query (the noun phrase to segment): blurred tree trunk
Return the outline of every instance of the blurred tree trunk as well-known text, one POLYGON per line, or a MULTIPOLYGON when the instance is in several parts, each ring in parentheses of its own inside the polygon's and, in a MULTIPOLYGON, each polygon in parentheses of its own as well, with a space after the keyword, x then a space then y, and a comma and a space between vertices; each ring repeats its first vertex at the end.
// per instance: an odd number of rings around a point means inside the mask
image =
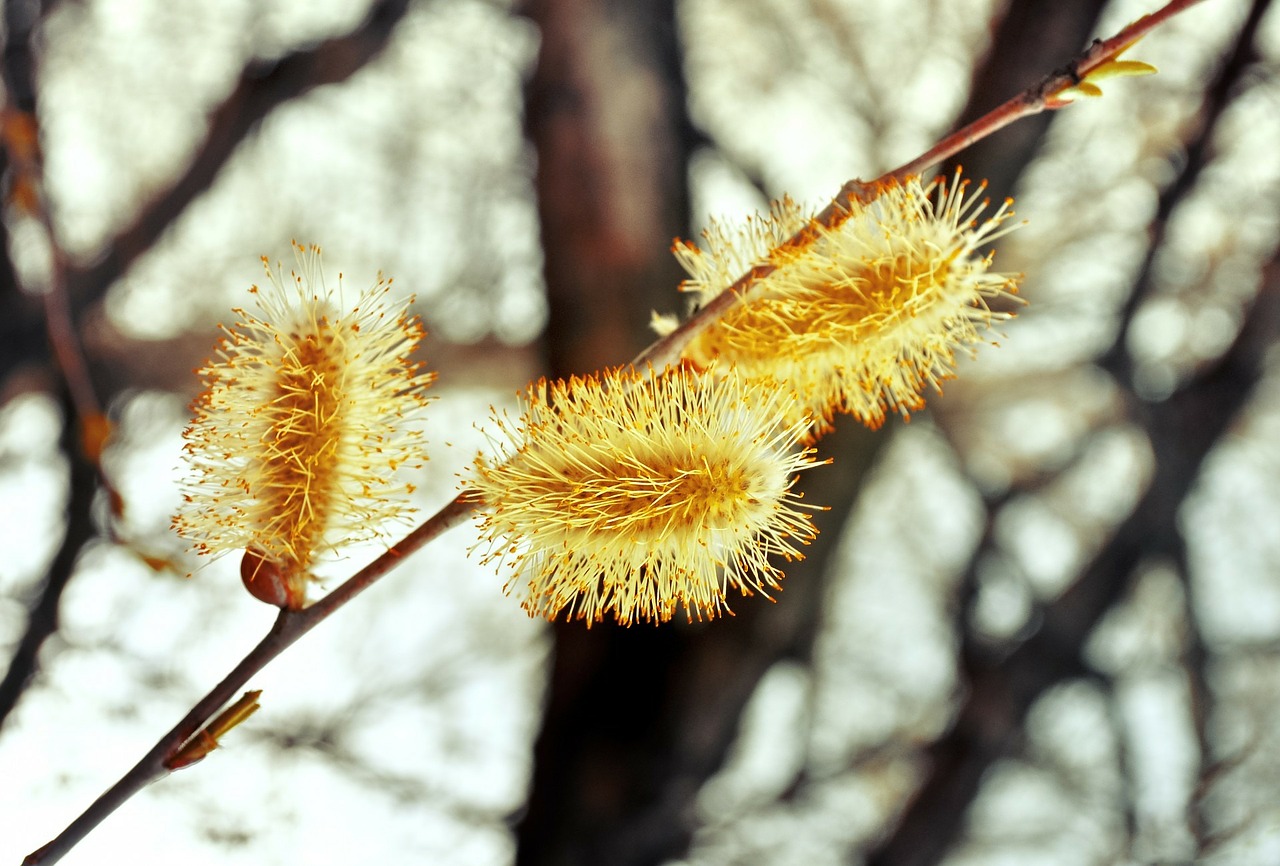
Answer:
MULTIPOLYGON (((682 133, 685 93, 671 0, 531 0, 521 10, 539 26, 542 41, 537 65, 527 91, 526 127, 537 154, 536 184, 550 315, 544 341, 548 375, 559 377, 623 363, 648 343, 648 310, 671 306, 680 270, 667 250, 673 237, 687 233, 688 203, 686 172, 690 149, 682 133)), ((628 818, 656 803, 673 730, 659 722, 666 713, 672 673, 688 636, 671 629, 595 627, 576 622, 556 624, 554 658, 526 813, 519 827, 517 862, 527 864, 617 862, 628 818)), ((646 862, 644 840, 632 840, 626 862, 646 862)))
MULTIPOLYGON (((686 852, 696 827, 694 803, 701 786, 722 764, 737 733, 742 710, 766 670, 781 658, 808 659, 823 595, 822 575, 855 490, 881 437, 847 424, 823 443, 823 453, 842 453, 841 467, 803 480, 811 502, 844 506, 814 516, 822 532, 805 562, 788 566, 787 590, 776 607, 759 598, 732 601, 737 615, 709 623, 623 628, 607 623, 589 629, 581 622, 556 624, 554 660, 526 812, 518 830, 518 864, 646 864, 663 862, 686 852)), ((668 251, 673 236, 687 235, 687 164, 698 137, 685 115, 685 89, 672 0, 534 0, 523 10, 542 30, 541 54, 528 92, 527 129, 538 155, 537 187, 550 311, 545 347, 550 376, 582 373, 623 362, 652 339, 646 328, 651 309, 674 310, 680 273, 668 251)))
POLYGON ((540 27, 542 42, 538 62, 527 92, 526 130, 537 151, 536 183, 550 312, 545 341, 548 372, 554 376, 584 373, 625 362, 652 340, 647 325, 652 308, 672 308, 681 271, 668 250, 674 237, 688 234, 688 199, 686 175, 690 144, 685 117, 685 90, 675 29, 674 0, 530 0, 522 10, 540 27))

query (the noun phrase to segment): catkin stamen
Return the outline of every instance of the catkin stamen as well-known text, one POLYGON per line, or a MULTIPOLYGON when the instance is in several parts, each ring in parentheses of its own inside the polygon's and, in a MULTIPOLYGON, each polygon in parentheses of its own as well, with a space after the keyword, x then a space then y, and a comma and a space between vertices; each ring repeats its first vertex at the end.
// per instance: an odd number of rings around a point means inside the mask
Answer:
POLYGON ((1012 214, 1009 201, 982 219, 989 203, 957 176, 949 183, 939 180, 924 186, 917 180, 882 185, 876 199, 849 209, 831 226, 816 225, 789 198, 775 204, 767 217, 753 219, 736 235, 715 224, 704 234, 706 249, 678 243, 674 252, 692 277, 681 287, 703 303, 728 288, 741 273, 764 262, 775 266, 753 293, 753 301, 734 305, 684 349, 684 360, 698 366, 734 367, 745 376, 775 377, 792 387, 799 398, 788 419, 811 415, 810 441, 828 430, 834 412, 851 413, 870 426, 880 426, 888 412, 908 413, 924 405, 923 391, 954 376, 957 353, 971 353, 983 340, 983 330, 1010 315, 990 309, 990 299, 1009 297, 1017 290, 1012 276, 991 271, 992 257, 977 250, 1015 227, 1004 224, 1012 214))
POLYGON ((272 421, 263 438, 267 457, 262 467, 265 508, 279 521, 274 528, 285 541, 286 569, 305 572, 327 524, 337 482, 335 459, 344 431, 342 374, 348 363, 344 346, 325 317, 318 320, 315 333, 288 335, 297 342, 284 353, 276 379, 277 394, 271 404, 272 421))

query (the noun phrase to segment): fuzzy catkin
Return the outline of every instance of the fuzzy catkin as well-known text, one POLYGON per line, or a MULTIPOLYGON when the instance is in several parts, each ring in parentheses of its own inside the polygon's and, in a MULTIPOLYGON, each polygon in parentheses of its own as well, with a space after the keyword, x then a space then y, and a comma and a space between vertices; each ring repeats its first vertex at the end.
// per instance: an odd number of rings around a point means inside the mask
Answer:
POLYGON ((700 304, 721 293, 754 265, 773 265, 748 303, 736 304, 685 348, 683 359, 698 366, 734 367, 744 375, 776 378, 789 384, 800 397, 789 419, 812 415, 811 441, 827 431, 835 413, 851 414, 874 429, 893 411, 905 415, 924 406, 924 391, 954 376, 957 353, 973 353, 991 324, 1009 318, 1011 313, 992 311, 989 302, 1016 294, 1015 276, 992 270, 992 256, 979 254, 980 248, 1012 229, 1010 200, 985 217, 984 184, 972 193, 958 172, 950 182, 938 179, 926 185, 914 178, 880 185, 873 200, 855 204, 830 225, 819 225, 789 198, 775 203, 769 215, 752 218, 736 234, 715 223, 704 235, 704 249, 688 243, 677 244, 674 252, 691 277, 681 286, 700 304), (804 229, 799 243, 785 242, 804 229))
POLYGON ((244 549, 243 577, 254 595, 281 606, 300 607, 313 563, 347 543, 381 537, 390 522, 407 519, 412 484, 396 479, 399 468, 419 468, 426 457, 420 429, 426 389, 434 378, 410 358, 424 332, 418 319, 407 316, 406 303, 390 299, 391 282, 381 279, 349 306, 324 286, 318 248, 297 247, 298 270, 286 281, 263 260, 269 280, 267 288, 252 287, 258 311, 235 310, 240 320, 225 331, 214 358, 200 371, 205 387, 193 404, 193 420, 184 434, 189 477, 184 489, 184 504, 172 524, 202 555, 244 549))
POLYGON ((472 484, 488 505, 479 518, 485 561, 505 561, 513 571, 506 589, 516 592, 531 615, 585 619, 589 624, 609 616, 622 623, 667 621, 679 610, 691 619, 713 618, 727 609, 730 590, 749 595, 779 588, 780 571, 769 561, 771 554, 794 560, 816 532, 793 487, 796 473, 817 464, 810 451, 794 447, 808 421, 783 423, 786 391, 771 383, 684 369, 641 372, 623 368, 560 382, 539 381, 526 391, 521 420, 496 417, 495 456, 479 455, 474 466, 472 484))

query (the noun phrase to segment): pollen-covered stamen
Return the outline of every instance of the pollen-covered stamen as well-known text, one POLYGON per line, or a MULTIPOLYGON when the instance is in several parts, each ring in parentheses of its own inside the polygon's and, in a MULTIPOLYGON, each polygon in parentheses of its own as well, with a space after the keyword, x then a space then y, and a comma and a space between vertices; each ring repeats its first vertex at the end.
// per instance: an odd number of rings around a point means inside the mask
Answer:
POLYGON ((349 363, 345 344, 326 316, 321 316, 307 334, 295 330, 282 338, 287 342, 274 379, 276 395, 263 409, 270 422, 264 434, 261 473, 262 505, 271 535, 280 540, 282 549, 274 552, 289 571, 304 575, 328 523, 338 483, 336 457, 344 431, 345 409, 343 402, 345 372, 349 363))
POLYGON ((722 459, 712 462, 707 456, 688 453, 657 460, 651 465, 634 458, 594 467, 589 474, 581 469, 565 472, 564 481, 569 487, 596 486, 596 491, 590 500, 570 500, 565 515, 566 524, 587 533, 604 530, 626 533, 639 544, 662 543, 678 528, 692 527, 709 532, 740 524, 747 509, 759 500, 752 492, 753 484, 744 467, 722 459), (601 482, 600 478, 613 478, 613 483, 601 482))

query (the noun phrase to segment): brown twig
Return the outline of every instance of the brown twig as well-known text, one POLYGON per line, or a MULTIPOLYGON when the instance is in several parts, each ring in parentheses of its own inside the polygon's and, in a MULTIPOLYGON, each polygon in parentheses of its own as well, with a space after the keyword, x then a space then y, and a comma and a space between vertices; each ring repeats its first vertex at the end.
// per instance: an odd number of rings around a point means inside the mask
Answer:
POLYGON ((881 180, 895 178, 900 180, 922 172, 1015 121, 1048 110, 1055 110, 1072 103, 1058 94, 1080 83, 1100 67, 1111 61, 1167 19, 1197 4, 1203 0, 1170 0, 1164 7, 1133 22, 1109 39, 1093 41, 1089 48, 1062 70, 1056 71, 996 109, 948 136, 923 154, 886 174, 881 180))
POLYGON ((61 599, 74 574, 76 562, 84 545, 96 534, 90 510, 97 487, 96 467, 83 456, 78 445, 79 436, 70 397, 64 390, 61 396, 63 423, 59 446, 67 456, 69 472, 67 480, 68 499, 64 509, 65 529, 62 540, 48 566, 43 580, 34 595, 26 600, 27 624, 13 651, 8 667, 0 679, 0 727, 3 727, 40 665, 42 647, 58 629, 61 599))
MULTIPOLYGON (((267 636, 205 697, 129 771, 56 838, 24 859, 24 866, 48 866, 58 860, 112 812, 148 783, 168 774, 167 762, 263 667, 326 618, 392 569, 401 560, 465 519, 480 503, 465 492, 450 502, 391 549, 312 606, 299 610, 283 610, 267 636)), ((852 179, 814 220, 821 225, 831 224, 858 202, 868 200, 880 183, 899 179, 938 162, 1017 119, 1067 104, 1051 97, 1060 90, 1073 85, 1169 17, 1202 0, 1174 0, 1159 11, 1134 22, 1109 40, 1094 43, 1077 61, 947 139, 921 157, 869 184, 852 179)), ((663 366, 677 361, 683 348, 735 303, 745 302, 776 266, 764 263, 752 269, 683 324, 640 354, 632 363, 663 366)), ((802 244, 814 229, 806 228, 787 243, 802 244)))

